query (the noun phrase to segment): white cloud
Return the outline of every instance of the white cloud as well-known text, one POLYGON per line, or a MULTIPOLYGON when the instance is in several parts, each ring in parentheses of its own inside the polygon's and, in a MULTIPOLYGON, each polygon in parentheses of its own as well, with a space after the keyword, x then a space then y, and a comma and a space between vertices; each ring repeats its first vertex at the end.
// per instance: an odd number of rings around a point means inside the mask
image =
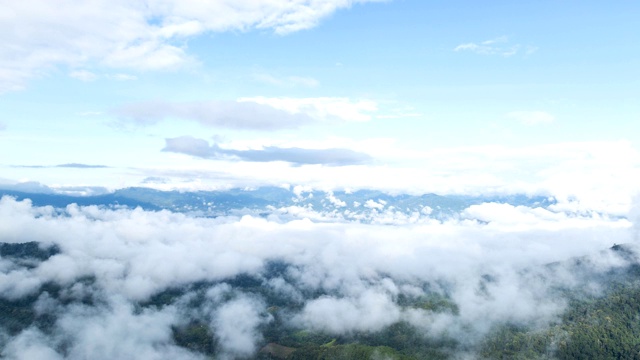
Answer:
POLYGON ((45 0, 33 0, 25 2, 11 1, 4 4, 0 20, 0 33, 4 34, 0 48, 0 93, 22 89, 30 78, 44 74, 55 66, 89 67, 97 63, 111 67, 144 70, 154 70, 180 67, 193 61, 183 46, 185 39, 210 31, 217 32, 233 30, 248 31, 254 29, 270 30, 278 34, 285 34, 314 27, 324 18, 338 10, 347 8, 356 3, 374 2, 379 0, 343 0, 303 1, 293 0, 262 2, 250 0, 159 0, 143 4, 122 0, 93 0, 81 2, 66 0, 53 2, 45 0))
POLYGON ((136 77, 138 76, 127 74, 121 73, 117 73, 119 74, 109 75, 110 78, 120 81, 130 81, 139 79, 136 77))
POLYGON ((130 68, 138 70, 156 70, 176 68, 192 61, 187 54, 182 48, 157 41, 147 41, 139 44, 131 44, 113 49, 105 57, 103 61, 106 65, 116 68, 130 68))
POLYGON ((554 122, 555 118, 552 114, 542 111, 513 111, 515 112, 510 112, 505 115, 506 117, 520 122, 526 125, 534 125, 554 122))
POLYGON ((278 34, 285 34, 314 27, 318 24, 321 19, 340 9, 347 8, 356 3, 376 2, 381 0, 334 0, 312 1, 306 0, 298 1, 260 2, 250 0, 230 1, 205 1, 189 0, 187 1, 161 1, 155 9, 163 14, 172 14, 165 26, 171 26, 171 31, 167 31, 169 35, 179 34, 183 36, 192 33, 201 28, 217 31, 224 31, 232 29, 247 30, 252 28, 263 29, 271 29, 278 34))
POLYGON ((258 81, 276 86, 289 88, 300 87, 314 88, 319 85, 319 81, 313 78, 309 77, 293 76, 277 77, 270 74, 264 73, 257 73, 252 76, 258 81))
POLYGON ((127 104, 111 111, 122 120, 134 121, 139 124, 152 124, 168 118, 174 118, 195 121, 207 126, 237 129, 272 130, 291 128, 295 128, 314 122, 306 113, 293 113, 255 102, 249 101, 214 101, 177 103, 160 101, 127 104))
POLYGON ((381 115, 377 115, 376 118, 383 119, 396 119, 411 118, 420 117, 424 115, 421 113, 398 113, 400 114, 381 115))
POLYGON ((132 120, 140 124, 148 124, 157 122, 167 118, 176 118, 196 121, 204 125, 238 129, 273 130, 288 128, 295 128, 317 122, 344 121, 367 121, 371 119, 370 113, 377 111, 377 104, 370 100, 353 100, 346 98, 334 98, 330 97, 316 98, 278 98, 257 97, 253 98, 240 98, 235 101, 214 101, 177 103, 164 101, 147 102, 128 104, 112 111, 124 120, 132 120))
POLYGON ((348 98, 323 97, 315 98, 290 98, 282 97, 278 98, 256 97, 251 98, 241 98, 237 101, 244 102, 253 102, 270 106, 276 109, 282 110, 292 114, 304 114, 316 120, 324 121, 329 120, 354 121, 367 121, 371 119, 370 113, 377 111, 378 107, 374 101, 365 99, 357 100, 352 100, 348 98))
POLYGON ((129 302, 117 297, 110 300, 106 308, 76 305, 67 310, 57 322, 57 331, 73 340, 68 349, 68 357, 77 359, 86 358, 103 359, 126 358, 132 354, 147 359, 162 359, 166 358, 187 359, 196 359, 201 358, 175 345, 171 341, 171 325, 176 323, 177 315, 175 309, 170 307, 159 311, 152 309, 137 311, 129 302))
POLYGON ((242 297, 226 303, 217 309, 213 321, 213 326, 222 345, 225 355, 233 359, 252 355, 256 350, 256 343, 262 338, 257 327, 268 322, 272 319, 264 314, 266 309, 264 304, 260 301, 246 297, 242 297))
POLYGON ((73 71, 68 75, 73 78, 86 82, 95 81, 98 77, 97 75, 89 71, 85 70, 75 70, 77 71, 73 71))
POLYGON ((329 192, 327 195, 326 199, 329 200, 330 203, 337 207, 344 207, 346 206, 346 202, 341 200, 334 195, 333 192, 329 192))
POLYGON ((115 74, 98 74, 85 70, 76 70, 69 73, 70 77, 77 79, 81 81, 88 82, 94 81, 100 78, 104 78, 111 79, 119 81, 128 81, 137 80, 137 76, 126 74, 121 73, 115 74))
POLYGON ((9 358, 19 360, 42 359, 61 360, 64 358, 54 350, 50 340, 38 330, 34 329, 28 329, 12 339, 6 345, 0 354, 9 358))
POLYGON ((510 39, 506 36, 501 36, 496 38, 476 43, 473 42, 460 44, 454 48, 454 51, 468 51, 482 55, 500 55, 505 57, 509 57, 517 54, 523 51, 525 55, 529 55, 535 52, 538 48, 530 45, 524 46, 520 44, 510 44, 510 39))
POLYGON ((373 209, 381 210, 383 209, 385 205, 382 203, 377 202, 371 199, 370 199, 366 201, 364 206, 368 208, 373 209))
POLYGON ((378 331, 400 320, 400 311, 397 305, 393 303, 389 295, 378 291, 368 290, 353 298, 322 297, 308 302, 296 320, 306 326, 335 334, 342 334, 357 331, 378 331))
POLYGON ((481 42, 482 45, 490 45, 502 43, 506 43, 509 41, 507 36, 501 36, 499 37, 481 42))

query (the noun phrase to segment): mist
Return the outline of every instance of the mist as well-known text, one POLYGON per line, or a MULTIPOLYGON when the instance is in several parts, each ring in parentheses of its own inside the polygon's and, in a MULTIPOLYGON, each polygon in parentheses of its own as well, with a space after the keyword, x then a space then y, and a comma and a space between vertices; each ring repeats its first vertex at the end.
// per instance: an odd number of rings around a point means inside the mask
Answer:
POLYGON ((50 256, 27 260, 9 256, 0 257, 0 297, 4 302, 33 301, 31 307, 41 322, 0 336, 1 353, 5 358, 26 359, 86 358, 107 359, 122 357, 190 359, 205 358, 204 352, 179 346, 174 335, 176 330, 196 323, 208 329, 212 350, 218 357, 228 359, 254 357, 265 344, 264 330, 275 322, 290 328, 337 336, 380 332, 397 323, 407 323, 426 339, 452 338, 465 350, 454 357, 469 356, 482 338, 498 324, 511 323, 540 328, 558 321, 568 302, 557 289, 576 289, 594 295, 602 290, 596 275, 631 264, 637 260, 607 251, 613 244, 634 243, 634 228, 630 220, 591 213, 576 213, 492 203, 470 206, 455 216, 443 220, 429 219, 400 226, 385 221, 366 223, 323 217, 321 221, 311 221, 308 216, 292 217, 289 212, 276 209, 266 216, 244 215, 209 218, 166 211, 69 205, 65 208, 32 205, 30 201, 4 197, 0 201, 0 243, 14 244, 36 242, 41 250, 52 249, 50 256), (435 296, 446 300, 444 311, 405 305, 406 301, 435 296), (577 258, 589 264, 588 271, 576 271, 575 264, 566 261, 577 258))

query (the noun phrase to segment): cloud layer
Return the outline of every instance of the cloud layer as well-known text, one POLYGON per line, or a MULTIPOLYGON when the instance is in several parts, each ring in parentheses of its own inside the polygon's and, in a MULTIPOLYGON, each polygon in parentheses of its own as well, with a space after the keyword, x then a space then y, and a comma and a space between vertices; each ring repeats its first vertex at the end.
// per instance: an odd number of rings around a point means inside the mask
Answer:
MULTIPOLYGON (((272 304, 225 282, 246 273, 262 282, 260 286, 301 304, 288 318, 289 325, 337 335, 361 331, 376 331, 402 320, 436 337, 446 332, 470 339, 489 330, 493 324, 506 321, 544 325, 561 313, 566 303, 549 292, 554 286, 576 286, 582 283, 578 275, 560 266, 552 269, 541 265, 602 250, 614 244, 633 241, 629 220, 609 219, 590 214, 568 214, 543 209, 484 203, 467 209, 460 220, 434 221, 400 227, 351 223, 314 223, 306 219, 289 221, 274 212, 265 218, 246 216, 237 217, 197 218, 169 212, 70 206, 64 209, 32 206, 28 201, 19 202, 5 196, 0 203, 0 242, 11 243, 37 241, 45 246, 55 244, 61 252, 28 268, 7 258, 0 259, 0 296, 5 299, 19 299, 38 292, 41 286, 51 282, 62 286, 65 301, 42 294, 34 306, 41 312, 55 314, 55 337, 32 327, 4 340, 3 356, 20 358, 23 354, 62 358, 57 349, 64 343, 67 358, 111 358, 133 353, 152 358, 200 358, 171 341, 171 328, 184 326, 191 317, 210 324, 222 355, 231 358, 253 354, 261 340, 260 327, 273 321, 266 308, 272 304), (190 307, 195 295, 187 293, 179 301, 161 308, 137 306, 157 293, 194 283, 208 284, 200 307, 190 307), (417 308, 403 308, 397 304, 398 296, 419 297, 430 293, 448 294, 460 311, 439 313, 417 308), (283 271, 274 273, 267 270, 272 262, 285 265, 283 271)), ((613 255, 602 254, 590 260, 599 271, 623 265, 625 261, 613 255)))

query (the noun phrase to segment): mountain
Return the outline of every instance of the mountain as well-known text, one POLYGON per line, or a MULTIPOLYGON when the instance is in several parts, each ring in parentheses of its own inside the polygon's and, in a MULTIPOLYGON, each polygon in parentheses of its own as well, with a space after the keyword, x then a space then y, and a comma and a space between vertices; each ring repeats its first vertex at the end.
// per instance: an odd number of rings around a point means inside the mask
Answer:
POLYGON ((406 216, 426 216, 437 219, 453 216, 470 206, 490 202, 508 204, 515 206, 546 207, 555 203, 555 199, 542 196, 529 196, 521 194, 498 196, 481 196, 425 194, 421 195, 399 194, 394 195, 374 190, 360 190, 352 192, 340 191, 331 192, 319 191, 298 192, 278 187, 263 187, 256 189, 233 189, 221 191, 200 191, 194 192, 162 191, 140 187, 120 189, 112 193, 93 196, 74 196, 44 193, 31 193, 0 189, 0 196, 11 196, 19 200, 30 199, 35 206, 50 206, 63 208, 71 204, 82 206, 94 205, 98 206, 115 207, 140 208, 151 211, 166 210, 203 216, 212 217, 234 214, 266 214, 277 211, 295 214, 295 209, 302 209, 312 211, 320 217, 368 222, 372 220, 373 215, 389 212, 406 216))

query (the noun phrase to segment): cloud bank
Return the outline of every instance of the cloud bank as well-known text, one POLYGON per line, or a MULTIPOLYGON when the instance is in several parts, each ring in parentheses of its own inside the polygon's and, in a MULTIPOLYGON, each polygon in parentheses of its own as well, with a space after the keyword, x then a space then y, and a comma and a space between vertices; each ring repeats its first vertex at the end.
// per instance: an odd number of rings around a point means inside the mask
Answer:
MULTIPOLYGON (((53 314, 49 329, 31 326, 11 336, 0 337, 3 356, 14 358, 34 357, 107 359, 135 353, 150 358, 202 359, 202 355, 179 346, 172 338, 172 329, 188 326, 191 318, 209 325, 213 332, 210 337, 223 358, 235 358, 253 354, 262 344, 262 329, 273 321, 270 299, 281 297, 299 304, 280 317, 288 326, 336 335, 379 330, 399 321, 407 322, 429 336, 454 335, 471 343, 500 321, 542 325, 555 320, 567 304, 551 291, 557 286, 574 287, 586 284, 580 275, 559 264, 551 269, 544 264, 600 251, 616 243, 630 242, 633 237, 629 220, 604 218, 594 214, 564 213, 544 209, 492 204, 477 205, 464 211, 459 219, 427 222, 403 227, 349 223, 315 223, 307 219, 287 221, 275 212, 265 217, 237 216, 198 218, 169 212, 70 206, 63 209, 32 206, 30 202, 4 197, 0 202, 0 243, 38 242, 44 247, 56 245, 58 252, 44 260, 25 265, 9 257, 0 257, 0 297, 9 301, 38 295, 34 308, 40 314, 53 314), (431 294, 449 297, 456 305, 456 310, 441 312, 399 305, 399 297, 415 299, 431 294), (162 307, 141 305, 165 290, 185 289, 177 300, 162 307), (273 293, 267 298, 238 285, 237 276, 248 276, 263 290, 273 293), (56 283, 61 289, 57 294, 40 292, 41 287, 56 283), (201 290, 187 290, 196 282, 201 290)), ((622 266, 627 261, 612 254, 601 254, 589 260, 599 272, 622 266)))

